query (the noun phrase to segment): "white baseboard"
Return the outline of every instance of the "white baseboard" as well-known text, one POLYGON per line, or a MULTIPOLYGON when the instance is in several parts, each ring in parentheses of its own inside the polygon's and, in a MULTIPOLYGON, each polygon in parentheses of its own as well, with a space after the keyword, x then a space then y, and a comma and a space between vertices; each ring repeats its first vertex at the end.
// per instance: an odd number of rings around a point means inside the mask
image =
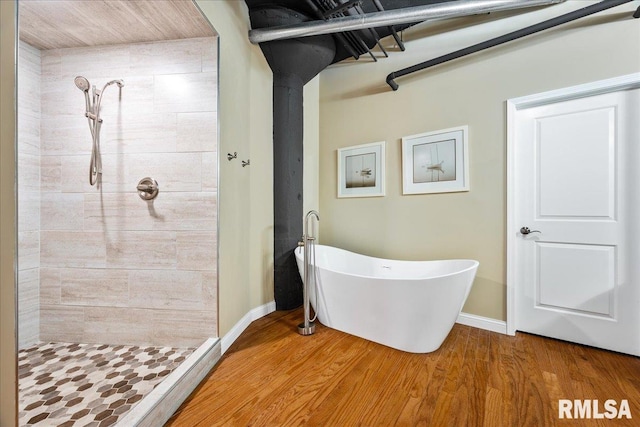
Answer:
MULTIPOLYGON (((223 355, 228 349, 249 325, 251 322, 275 311, 275 300, 253 309, 240 319, 221 340, 221 349, 223 355)), ((486 330, 503 334, 507 334, 506 322, 481 316, 461 312, 457 319, 457 323, 486 330)))
POLYGON ((506 334, 507 332, 506 322, 490 318, 475 315, 462 312, 459 315, 457 319, 457 323, 464 325, 487 330, 503 334, 506 334))
POLYGON ((255 308, 250 311, 238 321, 224 337, 222 337, 221 344, 221 349, 223 355, 233 343, 249 325, 252 322, 270 313, 274 312, 276 308, 275 300, 255 308))

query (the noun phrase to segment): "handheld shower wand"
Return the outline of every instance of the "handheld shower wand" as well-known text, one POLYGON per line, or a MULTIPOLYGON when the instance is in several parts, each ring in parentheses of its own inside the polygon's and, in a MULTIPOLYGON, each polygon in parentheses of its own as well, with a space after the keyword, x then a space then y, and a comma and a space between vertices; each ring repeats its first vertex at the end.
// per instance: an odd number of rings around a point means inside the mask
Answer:
POLYGON ((98 181, 98 175, 102 175, 102 169, 100 149, 100 142, 99 138, 102 121, 100 117, 100 113, 101 95, 108 86, 115 84, 121 89, 124 85, 123 80, 112 80, 105 84, 102 90, 98 90, 95 85, 91 86, 88 80, 82 76, 77 76, 74 80, 75 85, 84 92, 86 109, 85 116, 87 118, 92 137, 92 149, 90 165, 89 181, 92 186, 98 181), (89 97, 89 91, 90 87, 92 92, 92 98, 89 97))
POLYGON ((79 89, 84 92, 85 99, 86 111, 89 112, 90 110, 90 106, 89 93, 90 85, 87 79, 81 76, 77 76, 74 80, 74 82, 79 89))

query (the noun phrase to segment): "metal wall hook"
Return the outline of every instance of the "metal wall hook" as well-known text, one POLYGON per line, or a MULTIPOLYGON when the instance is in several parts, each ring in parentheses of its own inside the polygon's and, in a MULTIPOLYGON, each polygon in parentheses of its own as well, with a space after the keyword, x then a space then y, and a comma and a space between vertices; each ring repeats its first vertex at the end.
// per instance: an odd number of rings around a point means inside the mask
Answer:
POLYGON ((250 159, 247 159, 247 161, 242 160, 242 167, 246 167, 246 166, 250 165, 250 159))
POLYGON ((230 162, 233 159, 237 158, 237 152, 232 153, 234 154, 229 153, 227 154, 227 158, 230 162))

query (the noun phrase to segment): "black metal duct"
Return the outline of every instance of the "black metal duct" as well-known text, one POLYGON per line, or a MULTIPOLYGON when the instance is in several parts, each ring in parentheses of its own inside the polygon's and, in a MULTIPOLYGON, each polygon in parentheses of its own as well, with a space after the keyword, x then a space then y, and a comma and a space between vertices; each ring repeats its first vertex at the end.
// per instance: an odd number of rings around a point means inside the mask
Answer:
MULTIPOLYGON (((633 0, 604 0, 599 3, 594 4, 512 32, 450 53, 389 74, 386 79, 387 84, 395 91, 400 87, 394 79, 410 74, 456 59, 496 46, 564 24, 599 12, 628 3, 633 0)), ((633 16, 636 18, 640 16, 640 7, 633 16)))
MULTIPOLYGON (((302 236, 303 230, 303 86, 331 63, 335 56, 335 44, 333 36, 325 35, 299 39, 275 41, 261 44, 261 48, 273 73, 273 145, 274 167, 274 290, 277 310, 286 310, 298 307, 302 302, 302 284, 293 252, 302 236)), ((280 25, 310 20, 307 16, 299 12, 283 7, 256 8, 250 12, 251 23, 254 28, 280 25)))

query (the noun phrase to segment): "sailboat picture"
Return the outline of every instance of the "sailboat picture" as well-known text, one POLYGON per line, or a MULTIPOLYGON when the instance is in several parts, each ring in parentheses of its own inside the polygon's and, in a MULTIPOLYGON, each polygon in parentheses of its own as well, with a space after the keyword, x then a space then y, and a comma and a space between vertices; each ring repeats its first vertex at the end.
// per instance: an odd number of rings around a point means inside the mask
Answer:
POLYGON ((339 198, 348 197, 379 197, 385 195, 385 141, 377 142, 341 148, 337 150, 338 176, 338 187, 337 195, 339 198))
POLYGON ((415 145, 413 148, 413 182, 418 183, 448 181, 455 181, 456 177, 456 155, 455 138, 449 140, 415 145))
POLYGON ((402 137, 403 194, 424 194, 469 191, 468 125, 446 129, 402 137))

